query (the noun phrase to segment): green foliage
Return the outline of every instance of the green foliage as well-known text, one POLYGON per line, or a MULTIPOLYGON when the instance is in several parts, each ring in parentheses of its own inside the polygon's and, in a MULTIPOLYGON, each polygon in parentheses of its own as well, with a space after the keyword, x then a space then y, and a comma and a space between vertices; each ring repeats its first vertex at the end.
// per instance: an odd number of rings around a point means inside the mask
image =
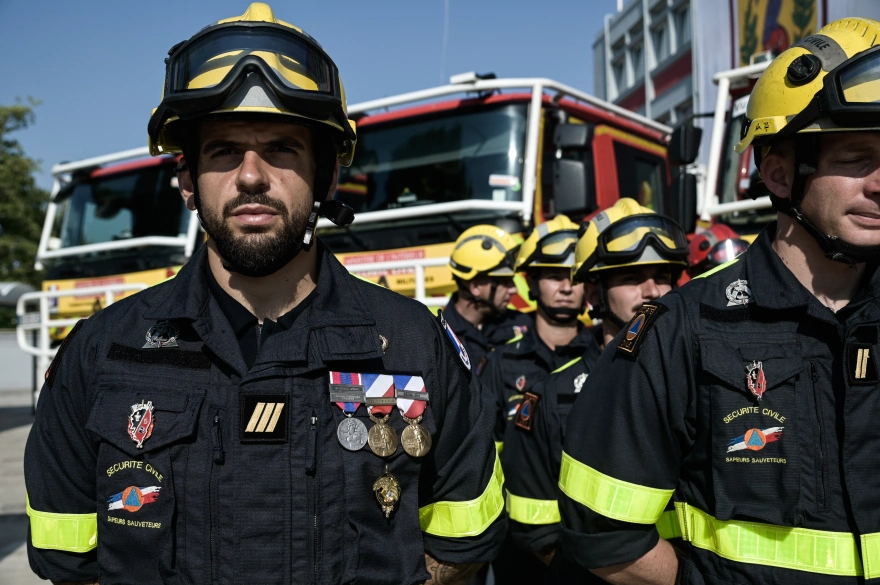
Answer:
POLYGON ((813 33, 811 25, 813 20, 816 0, 794 0, 792 19, 794 24, 797 28, 793 36, 792 44, 799 41, 813 33))
POLYGON ((748 64, 752 55, 758 50, 757 14, 752 10, 752 1, 749 0, 744 18, 744 22, 740 23, 743 33, 743 38, 740 50, 740 55, 741 63, 748 64))
MULTIPOLYGON (((34 269, 34 262, 49 194, 35 184, 34 175, 39 169, 38 162, 27 156, 19 142, 9 135, 17 131, 23 130, 35 122, 34 108, 40 103, 32 98, 25 104, 18 101, 13 105, 0 107, 0 282, 18 281, 28 283, 39 289, 41 274, 34 269)), ((0 313, 0 327, 14 326, 14 311, 4 308, 0 313)))

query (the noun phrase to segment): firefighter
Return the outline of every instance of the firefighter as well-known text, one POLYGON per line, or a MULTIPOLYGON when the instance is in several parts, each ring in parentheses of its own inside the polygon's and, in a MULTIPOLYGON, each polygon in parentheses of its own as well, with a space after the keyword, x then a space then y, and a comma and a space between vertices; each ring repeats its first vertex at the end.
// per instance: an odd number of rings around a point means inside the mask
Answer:
MULTIPOLYGON (((572 277, 572 283, 584 283, 592 317, 601 319, 601 326, 592 329, 597 344, 588 346, 586 353, 560 367, 526 393, 512 423, 506 427, 502 461, 505 472, 506 506, 510 519, 509 529, 518 545, 536 555, 546 564, 551 564, 549 580, 557 583, 600 581, 588 573, 572 571, 570 564, 555 556, 559 538, 559 514, 556 494, 567 416, 606 344, 613 340, 643 302, 653 301, 672 289, 684 268, 687 251, 687 237, 675 221, 659 215, 632 199, 624 198, 596 216, 582 228, 576 249, 572 277), (606 252, 625 249, 632 253, 625 258, 606 252)), ((678 524, 673 517, 668 517, 664 529, 678 524)))
MULTIPOLYGON (((491 352, 481 379, 496 400, 495 438, 500 452, 505 428, 525 392, 555 369, 581 355, 596 342, 577 317, 586 309, 583 284, 572 285, 570 278, 578 227, 563 214, 533 229, 520 248, 515 265, 516 272, 525 272, 530 298, 538 303, 527 330, 491 352)), ((543 564, 508 538, 499 556, 492 565, 497 584, 538 582, 546 571, 543 564)))
POLYGON ((613 583, 671 584, 794 583, 836 584, 874 582, 880 565, 880 479, 875 461, 880 442, 875 419, 880 407, 877 355, 880 336, 880 131, 876 86, 880 83, 880 22, 849 17, 831 23, 778 56, 762 74, 752 92, 737 153, 751 146, 777 215, 742 256, 642 307, 599 359, 569 415, 560 472, 561 545, 567 559, 613 583), (659 537, 655 524, 672 500, 684 541, 675 548, 659 537))
POLYGON ((701 274, 733 259, 745 251, 748 247, 748 242, 744 240, 733 230, 725 224, 717 223, 706 230, 696 235, 691 241, 689 245, 688 266, 687 271, 689 278, 695 278, 701 274))
POLYGON ((530 318, 522 313, 507 308, 517 290, 514 280, 514 265, 519 245, 513 237, 501 228, 491 225, 477 225, 464 231, 455 242, 449 263, 457 288, 443 314, 450 327, 463 342, 473 363, 475 372, 479 375, 485 365, 488 352, 493 348, 526 331, 530 318))
POLYGON ((578 226, 563 214, 534 228, 519 250, 515 266, 516 272, 525 272, 530 299, 536 301, 537 307, 526 330, 492 351, 480 379, 495 396, 498 408, 495 432, 496 441, 502 441, 506 427, 525 392, 541 379, 560 366, 583 354, 588 346, 595 343, 588 331, 577 318, 587 308, 582 284, 571 284, 570 276, 577 236, 578 226))
POLYGON ((350 164, 356 141, 355 124, 348 119, 337 68, 316 41, 294 26, 275 18, 268 4, 253 3, 244 14, 207 27, 169 52, 163 100, 148 124, 152 153, 184 153, 178 176, 186 205, 198 213, 209 239, 173 279, 112 305, 76 326, 50 367, 24 457, 30 523, 28 550, 32 569, 43 578, 107 585, 177 583, 461 583, 495 555, 504 531, 500 465, 491 438, 493 412, 456 336, 422 304, 351 276, 312 232, 320 213, 343 225, 351 221, 350 210, 331 201, 340 165, 350 164))

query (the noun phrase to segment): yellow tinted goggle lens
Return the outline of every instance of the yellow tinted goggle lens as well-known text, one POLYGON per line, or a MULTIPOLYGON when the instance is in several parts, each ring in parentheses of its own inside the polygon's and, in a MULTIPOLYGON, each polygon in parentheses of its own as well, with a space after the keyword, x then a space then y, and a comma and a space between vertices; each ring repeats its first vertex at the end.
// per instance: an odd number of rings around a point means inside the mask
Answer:
POLYGON ((841 73, 840 78, 840 85, 844 99, 848 103, 875 103, 880 102, 880 53, 876 56, 856 64, 841 73))
POLYGON ((576 235, 572 234, 553 234, 541 242, 541 254, 549 256, 558 256, 567 252, 576 242, 576 235))

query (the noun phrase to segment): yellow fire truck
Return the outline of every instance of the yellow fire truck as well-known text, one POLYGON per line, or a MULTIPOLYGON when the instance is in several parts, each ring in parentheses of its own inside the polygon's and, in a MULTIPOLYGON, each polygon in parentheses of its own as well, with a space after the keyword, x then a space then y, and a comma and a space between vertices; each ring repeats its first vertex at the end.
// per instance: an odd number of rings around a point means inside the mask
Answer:
MULTIPOLYGON (((348 110, 358 123, 358 143, 352 167, 343 168, 336 197, 353 207, 357 217, 351 226, 340 228, 323 219, 319 226, 320 237, 351 271, 432 306, 443 306, 454 286, 447 264, 453 242, 462 231, 475 224, 492 223, 518 234, 562 212, 577 221, 625 196, 637 198, 642 204, 678 219, 684 225, 692 224, 697 212, 693 183, 676 166, 670 167, 667 151, 671 128, 547 78, 503 79, 472 73, 454 76, 448 85, 353 105, 348 110)), ((178 193, 174 156, 148 158, 145 148, 54 166, 55 182, 39 245, 37 263, 47 271, 42 290, 24 295, 18 303, 20 347, 39 358, 42 372, 69 327, 115 300, 172 277, 205 239, 195 215, 186 209, 178 193)), ((528 303, 516 297, 513 304, 522 309, 528 303)), ((673 138, 677 151, 689 149, 673 138)))

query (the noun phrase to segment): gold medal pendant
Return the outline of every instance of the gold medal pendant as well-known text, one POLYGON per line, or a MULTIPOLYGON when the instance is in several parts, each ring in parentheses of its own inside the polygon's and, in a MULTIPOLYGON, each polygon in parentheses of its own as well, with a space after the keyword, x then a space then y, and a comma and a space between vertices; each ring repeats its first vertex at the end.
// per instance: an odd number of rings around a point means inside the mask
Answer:
POLYGON ((432 444, 432 440, 430 434, 425 428, 418 424, 422 419, 421 415, 414 419, 403 416, 408 425, 403 431, 401 435, 401 442, 406 453, 414 457, 423 457, 430 451, 432 444))
POLYGON ((374 482, 373 487, 374 494, 382 509, 387 519, 399 500, 401 495, 400 484, 396 477, 388 471, 388 467, 386 463, 384 473, 374 482))
POLYGON ((369 429, 368 438, 368 443, 372 451, 377 455, 381 457, 388 457, 396 452, 398 445, 398 438, 395 430, 386 423, 390 415, 386 414, 382 419, 378 419, 374 415, 370 414, 370 419, 375 423, 373 427, 369 429))

